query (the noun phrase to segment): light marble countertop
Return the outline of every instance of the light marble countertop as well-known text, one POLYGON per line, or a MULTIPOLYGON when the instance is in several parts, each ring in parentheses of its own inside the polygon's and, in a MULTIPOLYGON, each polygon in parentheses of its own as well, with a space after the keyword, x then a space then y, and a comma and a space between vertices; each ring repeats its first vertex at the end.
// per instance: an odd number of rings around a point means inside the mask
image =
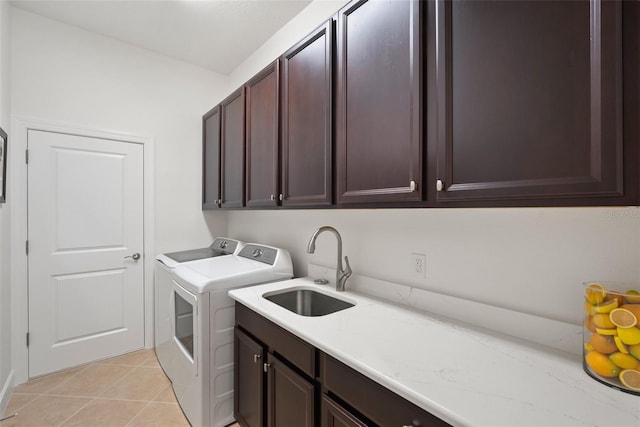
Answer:
POLYGON ((327 285, 315 285, 311 279, 302 278, 233 290, 228 293, 234 299, 323 351, 431 413, 456 426, 640 426, 640 397, 619 391, 596 382, 582 370, 581 356, 564 352, 533 343, 386 302, 348 291, 339 293, 327 285), (306 287, 356 303, 355 307, 320 317, 299 316, 263 298, 262 294, 291 287, 306 287))

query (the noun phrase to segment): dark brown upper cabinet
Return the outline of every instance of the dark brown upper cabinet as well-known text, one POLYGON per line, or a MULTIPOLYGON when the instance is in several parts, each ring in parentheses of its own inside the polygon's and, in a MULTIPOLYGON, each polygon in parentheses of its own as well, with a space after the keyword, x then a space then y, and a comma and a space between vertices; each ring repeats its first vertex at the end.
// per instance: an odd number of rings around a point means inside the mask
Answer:
POLYGON ((220 106, 218 105, 208 112, 203 117, 203 158, 202 209, 212 209, 220 207, 220 123, 221 119, 220 106))
POLYGON ((429 192, 439 202, 464 201, 463 205, 522 204, 554 205, 589 204, 615 204, 625 200, 634 201, 629 194, 637 191, 637 175, 626 182, 624 173, 634 169, 628 162, 638 155, 634 148, 625 152, 623 129, 623 104, 622 5, 619 1, 581 0, 557 1, 447 1, 429 3, 429 22, 428 48, 433 54, 429 71, 429 121, 430 155, 436 163, 429 178, 429 192))
POLYGON ((245 165, 244 161, 245 135, 245 97, 244 86, 234 92, 220 104, 221 116, 221 208, 239 208, 244 206, 244 176, 245 165))
POLYGON ((420 201, 422 196, 421 91, 421 40, 420 9, 423 3, 416 0, 396 1, 363 0, 350 3, 338 13, 337 31, 336 115, 337 170, 337 200, 339 204, 405 201, 420 201))
POLYGON ((279 195, 279 65, 279 60, 276 60, 246 83, 246 207, 271 207, 278 205, 279 195))
POLYGON ((282 57, 282 178, 283 206, 331 205, 332 201, 332 144, 333 140, 332 115, 333 109, 332 100, 333 19, 324 24, 286 52, 282 57))

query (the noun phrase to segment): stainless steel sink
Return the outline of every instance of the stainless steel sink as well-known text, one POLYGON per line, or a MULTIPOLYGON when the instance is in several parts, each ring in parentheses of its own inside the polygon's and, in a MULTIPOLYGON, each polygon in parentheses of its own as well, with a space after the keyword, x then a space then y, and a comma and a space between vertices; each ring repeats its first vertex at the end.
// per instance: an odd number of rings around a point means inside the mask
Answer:
POLYGON ((264 298, 282 307, 299 315, 306 316, 322 316, 349 308, 354 306, 355 304, 309 289, 292 289, 288 290, 280 291, 263 295, 264 298))

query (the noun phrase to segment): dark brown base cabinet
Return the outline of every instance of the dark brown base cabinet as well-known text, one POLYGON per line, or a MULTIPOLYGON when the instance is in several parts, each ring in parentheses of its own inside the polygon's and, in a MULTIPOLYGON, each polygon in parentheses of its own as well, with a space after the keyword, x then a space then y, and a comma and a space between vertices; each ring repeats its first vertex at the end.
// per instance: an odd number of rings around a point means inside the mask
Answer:
POLYGON ((265 359, 265 354, 263 346, 236 328, 234 339, 234 362, 236 367, 234 373, 234 413, 237 421, 244 426, 262 426, 265 412, 265 385, 263 365, 265 359))
POLYGON ((409 426, 413 427, 444 426, 448 424, 324 353, 244 306, 236 302, 234 394, 234 412, 237 422, 244 427, 316 427, 409 426))

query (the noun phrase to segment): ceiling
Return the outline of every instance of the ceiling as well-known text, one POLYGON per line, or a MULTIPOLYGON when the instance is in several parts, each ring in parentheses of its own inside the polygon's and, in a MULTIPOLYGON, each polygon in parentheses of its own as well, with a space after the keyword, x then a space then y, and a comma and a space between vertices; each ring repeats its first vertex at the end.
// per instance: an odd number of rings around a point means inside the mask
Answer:
POLYGON ((14 6, 40 15, 174 58, 200 66, 221 74, 228 74, 232 71, 281 27, 309 4, 313 0, 11 0, 14 6))

